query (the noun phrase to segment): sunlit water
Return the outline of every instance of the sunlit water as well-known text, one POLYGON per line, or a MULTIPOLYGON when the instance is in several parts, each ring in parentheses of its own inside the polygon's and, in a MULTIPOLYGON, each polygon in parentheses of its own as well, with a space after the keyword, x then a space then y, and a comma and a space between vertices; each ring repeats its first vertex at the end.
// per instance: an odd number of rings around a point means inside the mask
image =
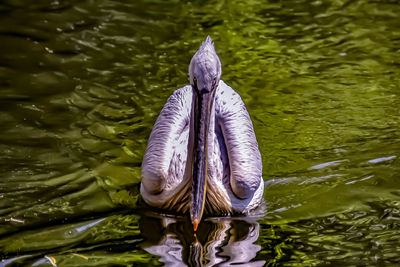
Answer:
POLYGON ((27 265, 37 266, 172 265, 202 265, 285 266, 370 266, 395 265, 400 262, 400 6, 397 1, 323 1, 101 1, 31 1, 12 0, 0 2, 0 257, 2 266, 27 265), (176 89, 188 83, 187 68, 191 57, 208 34, 212 36, 223 65, 223 80, 240 93, 252 117, 263 159, 265 186, 265 210, 249 217, 205 218, 195 239, 188 217, 160 214, 143 206, 138 193, 141 162, 152 126, 167 97, 176 89))

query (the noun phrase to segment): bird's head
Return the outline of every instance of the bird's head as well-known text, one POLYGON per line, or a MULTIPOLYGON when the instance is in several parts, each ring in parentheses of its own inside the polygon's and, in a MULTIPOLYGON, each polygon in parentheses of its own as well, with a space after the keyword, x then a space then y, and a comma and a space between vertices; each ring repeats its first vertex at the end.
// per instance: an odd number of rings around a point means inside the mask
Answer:
POLYGON ((214 91, 218 86, 221 75, 221 63, 217 54, 215 50, 213 42, 209 35, 202 44, 199 49, 192 58, 190 63, 189 68, 190 83, 195 90, 200 93, 208 93, 214 91))

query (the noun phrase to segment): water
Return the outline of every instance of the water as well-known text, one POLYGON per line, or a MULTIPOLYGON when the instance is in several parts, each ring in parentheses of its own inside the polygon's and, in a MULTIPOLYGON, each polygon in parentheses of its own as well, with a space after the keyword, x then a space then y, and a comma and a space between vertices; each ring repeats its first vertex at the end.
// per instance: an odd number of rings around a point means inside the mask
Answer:
POLYGON ((0 3, 0 254, 2 266, 82 266, 127 265, 142 266, 185 263, 189 265, 238 264, 258 266, 390 266, 399 264, 400 216, 399 155, 400 147, 400 6, 397 1, 384 0, 328 1, 155 1, 33 1, 7 0, 0 3), (259 217, 208 218, 203 221, 195 239, 187 217, 162 214, 144 208, 139 198, 140 166, 152 125, 169 95, 176 89, 188 83, 187 68, 191 57, 208 34, 213 37, 223 65, 223 79, 240 93, 252 117, 263 160, 266 212, 259 217))

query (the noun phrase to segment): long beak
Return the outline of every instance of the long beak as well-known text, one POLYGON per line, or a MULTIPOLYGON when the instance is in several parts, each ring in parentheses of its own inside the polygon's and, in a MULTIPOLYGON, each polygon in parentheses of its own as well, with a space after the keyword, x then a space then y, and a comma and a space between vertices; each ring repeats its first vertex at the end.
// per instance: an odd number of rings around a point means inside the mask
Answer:
POLYGON ((193 116, 192 117, 194 124, 194 157, 192 189, 190 212, 191 220, 195 231, 196 231, 201 219, 203 213, 206 195, 207 177, 208 144, 208 136, 211 112, 213 106, 215 91, 204 93, 200 93, 196 90, 196 95, 194 98, 193 116))

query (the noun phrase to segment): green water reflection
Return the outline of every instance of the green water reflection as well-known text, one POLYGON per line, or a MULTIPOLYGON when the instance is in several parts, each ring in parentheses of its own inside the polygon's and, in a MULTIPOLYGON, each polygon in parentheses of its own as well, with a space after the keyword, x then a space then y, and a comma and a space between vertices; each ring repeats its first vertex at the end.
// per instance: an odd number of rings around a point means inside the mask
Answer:
POLYGON ((396 1, 341 0, 239 1, 31 1, 9 0, 0 2, 0 254, 1 265, 68 266, 130 265, 141 266, 181 263, 189 265, 238 264, 261 266, 361 265, 366 266, 395 265, 399 262, 400 218, 399 154, 400 148, 400 4, 396 1), (190 58, 208 33, 212 36, 223 65, 222 79, 240 93, 252 117, 262 155, 266 211, 247 218, 208 218, 200 228, 197 242, 193 237, 186 217, 159 214, 143 208, 138 192, 141 162, 154 121, 169 95, 176 89, 188 83, 187 68, 190 58))

